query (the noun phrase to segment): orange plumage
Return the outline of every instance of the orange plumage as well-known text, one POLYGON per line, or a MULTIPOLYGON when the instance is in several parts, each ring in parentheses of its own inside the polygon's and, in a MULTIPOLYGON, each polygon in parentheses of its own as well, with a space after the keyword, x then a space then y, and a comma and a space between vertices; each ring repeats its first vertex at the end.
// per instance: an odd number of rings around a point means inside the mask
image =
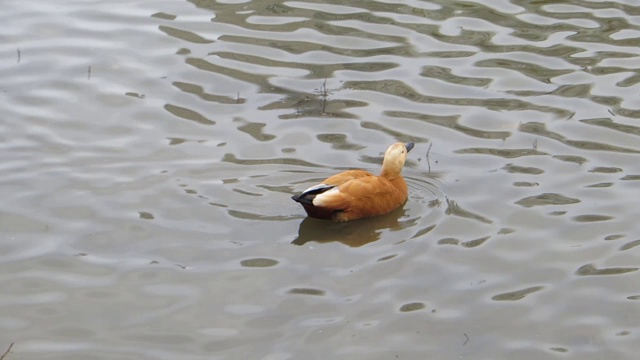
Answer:
POLYGON ((320 184, 311 187, 299 194, 291 198, 301 204, 307 213, 311 217, 336 221, 347 221, 362 218, 383 215, 399 207, 406 201, 408 194, 407 184, 401 174, 408 152, 414 147, 413 143, 404 144, 399 142, 392 145, 386 150, 380 175, 376 176, 364 170, 350 170, 327 178, 320 184))

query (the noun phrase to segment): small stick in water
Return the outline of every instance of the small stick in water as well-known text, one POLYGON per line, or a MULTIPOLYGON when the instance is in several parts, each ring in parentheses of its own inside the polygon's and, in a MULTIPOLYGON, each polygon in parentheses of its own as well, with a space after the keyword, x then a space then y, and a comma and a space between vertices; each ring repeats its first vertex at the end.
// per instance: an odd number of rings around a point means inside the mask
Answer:
POLYGON ((427 151, 426 156, 428 167, 428 171, 430 174, 431 170, 429 155, 432 145, 432 143, 431 142, 427 151))
POLYGON ((10 352, 11 349, 14 344, 13 341, 9 346, 8 348, 2 356, 0 356, 0 360, 4 360, 6 355, 10 352))

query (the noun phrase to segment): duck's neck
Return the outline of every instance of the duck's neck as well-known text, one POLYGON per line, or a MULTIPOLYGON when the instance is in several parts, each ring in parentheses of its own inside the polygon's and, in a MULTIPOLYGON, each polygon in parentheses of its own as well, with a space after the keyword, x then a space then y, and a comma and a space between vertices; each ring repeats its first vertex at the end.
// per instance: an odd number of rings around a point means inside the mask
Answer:
POLYGON ((385 158, 383 162, 381 171, 380 176, 385 178, 389 180, 393 180, 401 177, 401 173, 403 164, 398 162, 393 159, 385 158))
POLYGON ((384 167, 383 167, 381 171, 380 176, 392 181, 399 178, 402 178, 400 172, 395 169, 391 169, 384 167))

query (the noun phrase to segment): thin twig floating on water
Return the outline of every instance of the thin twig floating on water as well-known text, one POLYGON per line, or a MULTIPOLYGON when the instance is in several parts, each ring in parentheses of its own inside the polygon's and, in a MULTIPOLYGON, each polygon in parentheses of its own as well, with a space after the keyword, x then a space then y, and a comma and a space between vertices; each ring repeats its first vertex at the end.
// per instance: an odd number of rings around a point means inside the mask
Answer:
POLYGON ((328 98, 328 92, 326 86, 326 79, 324 79, 324 81, 321 87, 322 105, 322 114, 325 114, 327 98, 328 98))
POLYGON ((428 171, 430 174, 431 170, 429 155, 430 151, 433 144, 434 143, 430 143, 429 147, 426 154, 426 158, 428 166, 428 171))
POLYGON ((326 115, 326 108, 328 96, 332 94, 328 89, 326 85, 327 79, 325 78, 323 83, 320 88, 321 89, 316 89, 316 91, 320 96, 322 98, 321 103, 321 111, 322 115, 326 115))
POLYGON ((310 101, 310 98, 307 96, 305 96, 305 98, 298 101, 294 104, 296 109, 296 117, 298 117, 301 115, 301 111, 300 106, 310 101))
POLYGON ((1 357, 0 355, 0 360, 4 360, 6 355, 10 352, 12 347, 13 347, 14 343, 12 342, 9 346, 5 352, 1 357))
POLYGON ((465 335, 465 340, 463 344, 463 346, 467 344, 469 340, 469 338, 466 333, 463 333, 464 337, 465 335))

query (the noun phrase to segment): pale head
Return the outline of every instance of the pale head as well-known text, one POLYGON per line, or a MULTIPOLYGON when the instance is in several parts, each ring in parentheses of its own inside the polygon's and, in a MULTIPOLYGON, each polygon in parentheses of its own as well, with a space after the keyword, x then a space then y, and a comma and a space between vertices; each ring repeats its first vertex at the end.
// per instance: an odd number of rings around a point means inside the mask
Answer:
POLYGON ((405 163, 408 152, 414 147, 414 143, 407 143, 397 142, 392 145, 387 149, 385 153, 382 167, 381 176, 382 176, 390 180, 392 180, 400 176, 400 174, 405 163))

